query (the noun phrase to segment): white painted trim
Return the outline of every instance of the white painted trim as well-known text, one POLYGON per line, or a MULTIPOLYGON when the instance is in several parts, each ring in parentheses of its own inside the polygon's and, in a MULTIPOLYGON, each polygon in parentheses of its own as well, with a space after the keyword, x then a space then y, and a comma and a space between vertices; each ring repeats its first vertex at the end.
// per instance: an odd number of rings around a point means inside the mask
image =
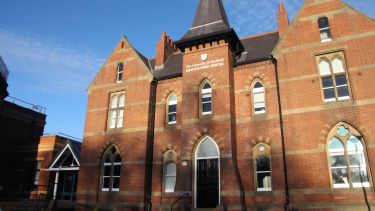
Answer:
POLYGON ((197 208, 197 160, 209 159, 213 159, 217 158, 218 160, 218 204, 221 204, 221 173, 220 154, 220 150, 217 144, 214 140, 214 139, 209 136, 205 136, 205 137, 201 139, 199 143, 195 149, 194 156, 194 167, 193 171, 194 177, 194 189, 193 194, 194 192, 194 197, 193 202, 194 208, 197 208), (218 156, 217 157, 213 157, 201 158, 203 157, 198 158, 197 155, 199 148, 203 141, 207 139, 207 138, 213 142, 218 152, 218 156))
POLYGON ((189 28, 191 29, 194 29, 203 27, 215 24, 222 22, 224 21, 222 20, 218 20, 220 21, 216 21, 209 23, 205 24, 194 27, 189 28))
POLYGON ((49 171, 79 171, 79 167, 69 167, 65 168, 51 168, 47 170, 49 171))
POLYGON ((58 187, 56 186, 58 186, 59 172, 56 172, 55 180, 54 189, 53 195, 53 199, 56 199, 57 189, 58 187))
MULTIPOLYGON (((51 171, 56 169, 58 168, 52 168, 64 153, 67 148, 68 148, 73 156, 73 157, 78 165, 79 167, 80 165, 80 164, 76 156, 75 155, 75 154, 71 148, 69 143, 67 143, 67 144, 63 149, 58 155, 54 161, 51 165, 49 169, 47 170, 51 170, 51 171)), ((59 169, 61 169, 60 167, 59 169)))

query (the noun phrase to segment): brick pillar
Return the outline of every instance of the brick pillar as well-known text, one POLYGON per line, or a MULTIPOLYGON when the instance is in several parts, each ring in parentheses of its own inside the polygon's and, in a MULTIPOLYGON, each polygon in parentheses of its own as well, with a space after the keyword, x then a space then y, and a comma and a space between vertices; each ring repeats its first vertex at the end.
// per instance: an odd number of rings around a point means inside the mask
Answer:
POLYGON ((277 15, 277 19, 279 34, 281 38, 285 33, 287 30, 289 26, 289 20, 288 15, 282 3, 279 3, 278 5, 279 11, 277 15))

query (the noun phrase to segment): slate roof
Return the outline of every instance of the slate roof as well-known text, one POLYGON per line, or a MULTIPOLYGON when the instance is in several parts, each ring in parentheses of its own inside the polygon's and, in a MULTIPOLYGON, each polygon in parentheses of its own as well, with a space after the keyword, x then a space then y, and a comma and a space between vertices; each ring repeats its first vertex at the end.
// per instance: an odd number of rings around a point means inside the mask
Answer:
MULTIPOLYGON (((235 65, 238 66, 261 61, 269 59, 274 48, 279 40, 279 35, 277 31, 273 32, 270 32, 241 39, 241 42, 245 49, 240 58, 236 61, 235 65)), ((158 80, 162 80, 182 76, 182 72, 183 68, 182 63, 182 54, 178 53, 170 56, 166 61, 163 68, 155 70, 155 59, 149 59, 149 63, 154 75, 158 80)))
POLYGON ((246 64, 259 61, 262 60, 268 59, 271 55, 272 52, 279 40, 279 34, 276 30, 275 32, 267 33, 260 35, 252 36, 247 38, 243 38, 241 41, 245 49, 240 58, 236 61, 236 65, 246 64))
POLYGON ((166 61, 163 67, 163 68, 158 69, 153 71, 154 76, 159 80, 160 80, 177 77, 182 76, 182 68, 183 70, 182 63, 183 63, 182 59, 183 55, 180 53, 176 54, 172 54, 166 61))
POLYGON ((192 27, 189 30, 180 40, 190 39, 191 38, 223 31, 230 30, 229 23, 221 0, 200 0, 198 7, 192 27))

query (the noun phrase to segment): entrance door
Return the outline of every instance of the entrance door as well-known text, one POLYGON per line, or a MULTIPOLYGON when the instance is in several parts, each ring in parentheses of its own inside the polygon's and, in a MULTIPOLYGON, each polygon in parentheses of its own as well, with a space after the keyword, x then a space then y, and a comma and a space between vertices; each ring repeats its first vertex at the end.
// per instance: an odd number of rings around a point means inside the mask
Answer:
POLYGON ((196 208, 215 208, 219 204, 220 182, 220 176, 219 171, 220 167, 219 160, 219 151, 217 146, 213 140, 208 137, 204 138, 198 146, 196 153, 196 169, 195 173, 196 183, 196 208))

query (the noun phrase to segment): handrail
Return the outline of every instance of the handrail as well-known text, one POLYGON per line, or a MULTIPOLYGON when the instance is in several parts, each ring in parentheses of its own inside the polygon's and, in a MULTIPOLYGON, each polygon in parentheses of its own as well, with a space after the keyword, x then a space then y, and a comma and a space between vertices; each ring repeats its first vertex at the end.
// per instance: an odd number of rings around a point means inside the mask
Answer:
POLYGON ((177 205, 177 202, 181 200, 183 198, 190 195, 188 194, 190 193, 185 193, 181 196, 171 204, 170 210, 172 211, 173 209, 173 207, 176 203, 177 205))

